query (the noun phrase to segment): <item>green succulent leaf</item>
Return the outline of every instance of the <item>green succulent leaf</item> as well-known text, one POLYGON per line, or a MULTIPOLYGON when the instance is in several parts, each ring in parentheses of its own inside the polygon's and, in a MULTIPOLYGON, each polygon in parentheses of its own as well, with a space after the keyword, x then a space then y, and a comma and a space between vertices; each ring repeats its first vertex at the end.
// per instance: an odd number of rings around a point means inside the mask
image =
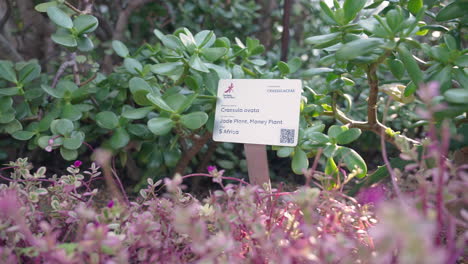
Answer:
POLYGON ((332 42, 340 39, 341 33, 339 32, 334 32, 336 33, 332 33, 323 35, 313 36, 305 39, 305 43, 307 44, 316 45, 323 45, 323 44, 332 42))
POLYGON ((165 35, 158 30, 156 29, 153 31, 156 36, 160 39, 164 46, 170 49, 176 50, 183 49, 184 47, 180 39, 175 36, 171 35, 165 35))
POLYGON ((286 75, 290 73, 290 70, 288 64, 284 62, 280 61, 277 64, 277 66, 282 75, 286 75))
POLYGON ((5 125, 5 127, 4 128, 6 133, 11 134, 12 134, 17 131, 23 130, 23 126, 22 126, 21 122, 20 122, 16 119, 14 119, 14 120, 5 125))
POLYGON ((0 60, 0 78, 2 78, 13 83, 17 83, 17 79, 16 74, 14 70, 13 65, 10 61, 0 60))
POLYGON ((98 113, 95 118, 98 126, 99 126, 106 129, 113 129, 117 127, 119 122, 118 118, 116 114, 110 111, 105 111, 98 113))
MULTIPOLYGON (((444 42, 449 50, 457 50, 458 46, 457 44, 457 40, 452 35, 448 34, 444 34, 443 38, 444 40, 444 42)), ((466 56, 468 56, 467 54, 466 56)))
POLYGON ((235 167, 235 163, 233 161, 225 160, 217 160, 216 164, 217 163, 222 169, 233 169, 235 167))
POLYGON ((444 94, 444 96, 447 101, 452 103, 465 104, 468 102, 468 88, 456 88, 458 89, 453 89, 447 90, 444 94))
POLYGON ((152 134, 147 125, 145 124, 131 124, 127 126, 128 132, 138 137, 143 138, 147 138, 152 136, 152 134))
POLYGON ((74 125, 72 121, 67 119, 58 119, 53 121, 52 120, 51 127, 50 125, 51 130, 54 134, 65 135, 67 135, 71 133, 74 129, 74 125))
POLYGON ((12 137, 18 140, 25 141, 31 139, 35 134, 34 132, 28 131, 17 131, 12 134, 12 137))
POLYGON ((463 68, 468 68, 468 55, 466 54, 464 55, 463 55, 459 57, 454 61, 455 65, 456 65, 463 68))
POLYGON ((182 113, 189 108, 197 97, 199 95, 196 93, 194 93, 186 97, 184 101, 180 105, 177 109, 176 112, 178 113, 182 113))
POLYGON ((39 138, 37 142, 38 146, 43 149, 47 147, 49 145, 48 141, 52 138, 49 136, 43 136, 39 137, 39 138))
POLYGON ((361 130, 357 128, 352 128, 350 129, 345 131, 336 136, 336 142, 341 145, 349 144, 350 143, 356 140, 361 134, 361 130))
POLYGON ((71 93, 70 94, 75 91, 78 90, 78 86, 73 82, 69 80, 60 80, 57 85, 56 88, 56 89, 61 90, 67 92, 71 93))
POLYGON ((327 161, 325 168, 325 175, 330 176, 333 178, 336 178, 339 174, 339 170, 333 158, 328 158, 327 161))
POLYGON ((167 76, 172 75, 177 72, 181 69, 183 69, 183 65, 185 65, 181 62, 168 62, 166 63, 162 63, 156 64, 151 66, 151 71, 156 74, 166 75, 167 76))
POLYGON ((52 21, 57 25, 64 28, 70 29, 73 27, 73 23, 71 19, 66 13, 56 6, 51 6, 47 8, 47 14, 52 21))
POLYGON ((367 1, 368 0, 345 0, 344 4, 343 5, 345 19, 345 23, 347 23, 353 20, 356 16, 364 7, 367 1))
POLYGON ((195 55, 192 55, 189 61, 189 66, 195 70, 202 72, 209 72, 209 70, 207 66, 205 64, 199 57, 197 54, 193 54, 195 55))
POLYGON ((7 111, 13 108, 11 108, 13 104, 13 99, 10 97, 0 97, 0 113, 3 112, 7 111))
POLYGON ((204 112, 193 112, 186 115, 182 115, 180 119, 181 124, 186 127, 193 130, 196 129, 200 128, 202 126, 206 123, 208 119, 208 115, 204 112))
POLYGON ((113 40, 112 43, 113 50, 115 51, 117 55, 124 58, 129 56, 129 53, 128 49, 124 43, 118 40, 113 40))
POLYGON ((223 56, 227 53, 228 49, 221 47, 215 47, 213 48, 208 48, 202 49, 202 56, 208 61, 213 62, 217 60, 223 56))
POLYGON ((47 85, 42 84, 41 87, 45 92, 51 96, 59 99, 64 98, 65 91, 61 89, 54 89, 47 85))
MULTIPOLYGON (((413 57, 411 53, 404 47, 400 46, 398 50, 400 56, 399 56, 404 65, 409 76, 415 85, 419 85, 423 80, 423 74, 416 61, 413 57)), ((406 94, 405 92, 405 96, 410 96, 406 94)))
POLYGON ((299 175, 303 174, 303 169, 307 169, 309 165, 309 161, 307 156, 305 152, 301 149, 297 147, 296 146, 292 160, 291 166, 294 173, 299 175))
POLYGON ((392 60, 388 60, 388 65, 390 70, 395 77, 395 78, 399 79, 399 80, 403 78, 405 72, 405 68, 404 65, 401 60, 395 59, 390 59, 392 60))
POLYGON ((76 121, 79 120, 82 116, 82 114, 80 110, 75 106, 69 103, 65 104, 64 106, 61 114, 61 118, 67 119, 72 121, 76 121))
POLYGON ((45 2, 37 5, 35 6, 35 10, 42 13, 48 12, 47 11, 48 8, 53 6, 57 6, 57 1, 48 1, 50 2, 45 2))
POLYGON ((208 48, 212 46, 215 42, 216 41, 216 37, 213 31, 205 30, 198 32, 194 37, 196 43, 199 48, 204 48, 202 47, 208 48))
POLYGON ((348 127, 344 126, 336 125, 332 125, 328 130, 328 136, 335 139, 342 133, 348 130, 348 127))
POLYGON ((20 90, 18 87, 12 87, 10 88, 0 88, 0 96, 13 96, 18 94, 20 90))
POLYGON ((85 33, 90 33, 94 31, 95 31, 98 26, 99 22, 97 18, 91 15, 80 15, 74 19, 73 24, 74 27, 77 32, 77 36, 85 33))
POLYGON ((178 149, 174 149, 172 150, 164 151, 163 153, 164 163, 166 166, 171 168, 176 166, 177 162, 178 162, 182 155, 180 150, 178 149))
POLYGON ((128 133, 125 128, 119 127, 114 132, 111 138, 110 139, 110 143, 111 147, 115 149, 119 149, 125 147, 128 143, 130 141, 130 137, 128 133))
POLYGON ((416 15, 423 6, 423 0, 409 0, 408 5, 408 9, 412 14, 416 15))
POLYGON ((324 155, 329 158, 331 158, 335 156, 336 154, 337 149, 338 151, 338 146, 335 144, 330 144, 326 146, 323 150, 324 155))
POLYGON ((320 1, 320 6, 324 14, 332 21, 336 22, 336 18, 334 13, 330 8, 324 1, 320 1))
POLYGON ((0 124, 6 124, 12 122, 14 119, 15 121, 15 116, 16 112, 15 109, 10 108, 5 111, 1 111, 0 114, 0 124))
POLYGON ((63 46, 68 47, 77 47, 78 43, 76 38, 69 32, 58 30, 56 33, 52 34, 51 39, 56 43, 63 46))
POLYGON ((149 120, 147 124, 149 129, 153 134, 158 135, 164 135, 170 132, 172 129, 174 125, 173 121, 169 118, 157 117, 158 118, 153 118, 149 120))
POLYGON ((288 61, 288 64, 287 62, 290 72, 290 73, 294 73, 298 70, 299 70, 302 65, 302 62, 300 58, 296 57, 288 61))
POLYGON ((329 142, 330 140, 328 136, 320 132, 310 132, 306 131, 304 136, 315 144, 324 144, 329 142))
POLYGON ((210 70, 211 68, 210 72, 214 71, 220 80, 221 79, 231 79, 232 77, 231 73, 227 70, 226 69, 225 67, 221 67, 221 66, 209 63, 205 63, 205 67, 206 65, 210 70))
POLYGON ((184 82, 191 90, 198 92, 200 88, 201 84, 199 83, 197 79, 192 76, 189 75, 185 77, 184 82))
POLYGON ((122 116, 128 119, 136 120, 137 119, 141 119, 147 116, 150 111, 154 108, 152 107, 134 108, 128 107, 127 109, 126 107, 122 113, 122 116))
POLYGON ((283 158, 291 156, 294 152, 295 148, 293 147, 281 147, 277 152, 277 156, 283 158))
POLYGON ((397 32, 401 29, 403 20, 403 16, 396 10, 398 9, 393 9, 386 13, 386 21, 391 30, 396 33, 397 32))
POLYGON ((138 75, 141 71, 142 73, 143 68, 142 64, 137 60, 133 58, 127 57, 124 60, 124 66, 127 70, 129 72, 133 74, 138 75))
POLYGON ((325 68, 324 67, 320 68, 312 68, 307 70, 302 73, 302 77, 305 78, 310 78, 316 75, 319 75, 326 74, 334 72, 334 69, 329 68, 325 68))
POLYGON ((133 77, 129 82, 129 87, 131 92, 133 96, 133 100, 139 105, 144 106, 148 106, 153 104, 146 97, 148 93, 153 92, 157 95, 159 91, 157 91, 150 86, 145 80, 139 77, 133 77))
POLYGON ((77 46, 78 50, 85 52, 90 51, 94 49, 94 45, 90 38, 83 36, 79 36, 77 39, 77 46))
POLYGON ((359 56, 367 54, 371 52, 378 47, 382 46, 382 40, 378 38, 369 38, 365 39, 360 39, 354 40, 345 44, 338 49, 336 53, 336 59, 342 61, 351 60, 359 56))
POLYGON ((71 150, 64 147, 61 147, 60 150, 61 155, 65 160, 70 161, 76 160, 78 156, 78 151, 76 150, 71 150))
POLYGON ((147 94, 147 98, 152 104, 165 111, 173 113, 174 111, 161 97, 153 94, 147 94))
POLYGON ((186 29, 183 31, 185 31, 184 33, 180 33, 179 36, 180 40, 190 53, 194 53, 193 52, 197 47, 195 40, 192 34, 186 29))
POLYGON ((19 82, 24 84, 30 82, 39 77, 41 71, 41 67, 37 62, 33 61, 32 61, 23 66, 19 72, 18 77, 19 82))
POLYGON ((143 90, 149 92, 153 91, 153 90, 149 84, 148 83, 148 82, 143 79, 139 77, 132 77, 129 82, 129 86, 131 93, 135 93, 136 91, 143 90))
POLYGON ((336 156, 338 160, 344 162, 344 163, 349 171, 353 173, 356 173, 356 177, 361 178, 365 177, 367 173, 367 166, 365 162, 361 156, 355 151, 352 149, 344 147, 339 147, 337 151, 336 152, 336 156))
POLYGON ((438 12, 436 16, 436 21, 446 21, 464 16, 466 13, 467 4, 462 1, 455 1, 447 5, 438 12))
MULTIPOLYGON (((75 135, 69 138, 65 138, 63 142, 63 147, 70 150, 75 150, 81 147, 83 140, 82 136, 75 135)), ((74 132, 76 132, 75 130, 74 132)))

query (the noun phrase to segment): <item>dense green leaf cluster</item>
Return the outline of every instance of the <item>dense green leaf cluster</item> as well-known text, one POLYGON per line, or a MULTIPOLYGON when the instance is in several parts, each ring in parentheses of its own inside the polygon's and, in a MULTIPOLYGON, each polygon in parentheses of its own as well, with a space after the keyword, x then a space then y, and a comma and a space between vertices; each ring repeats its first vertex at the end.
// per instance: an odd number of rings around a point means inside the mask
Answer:
MULTIPOLYGON (((291 157, 293 173, 302 174, 309 166, 309 158, 323 152, 321 163, 330 177, 323 180, 328 188, 334 188, 354 177, 363 178, 367 173, 367 166, 362 157, 352 148, 343 146, 355 142, 361 135, 361 129, 374 129, 381 119, 384 105, 377 97, 391 98, 395 101, 388 114, 402 117, 392 121, 385 133, 392 139, 400 134, 392 130, 413 128, 428 123, 414 114, 414 109, 422 104, 415 96, 420 84, 432 81, 439 81, 441 94, 434 98, 435 103, 444 103, 447 107, 437 117, 454 117, 456 121, 466 119, 468 92, 467 53, 463 46, 463 31, 467 23, 466 2, 458 0, 445 5, 439 1, 376 1, 366 7, 367 1, 346 0, 341 2, 335 1, 332 7, 320 1, 321 16, 330 26, 330 32, 304 39, 321 56, 317 62, 295 57, 286 62, 272 62, 260 41, 249 37, 244 40, 217 35, 213 30, 198 30, 197 34, 184 27, 178 28, 171 35, 154 28, 155 42, 148 42, 137 48, 117 40, 108 43, 107 53, 115 53, 122 61, 108 76, 92 68, 89 80, 83 82, 75 71, 68 75, 60 68, 56 75, 43 74, 37 61, 14 63, 0 60, 0 133, 11 135, 13 139, 26 142, 29 150, 41 149, 50 152, 57 150, 65 160, 74 160, 89 147, 108 147, 125 165, 130 155, 138 164, 165 174, 172 173, 184 158, 199 164, 198 156, 183 156, 192 152, 208 152, 207 142, 213 127, 218 81, 222 79, 241 78, 288 78, 299 75, 303 76, 305 86, 301 108, 301 117, 298 147, 273 147, 279 158, 291 157), (373 118, 366 106, 375 100, 376 120, 371 124, 356 126, 351 119, 362 120, 373 118), (302 69, 314 64, 318 67, 302 69), (340 167, 347 168, 347 174, 340 167)), ((87 55, 94 47, 93 34, 100 24, 95 16, 72 10, 61 1, 52 1, 37 5, 35 10, 45 13, 58 28, 50 38, 73 55, 71 60, 64 63, 93 62, 87 55)), ((221 11, 218 0, 212 6, 183 4, 184 12, 210 10, 217 16, 221 11)), ((234 3, 227 18, 242 10, 251 22, 257 15, 234 3)), ((232 160, 239 161, 229 144, 225 144, 216 150, 232 160)), ((235 168, 231 160, 218 160, 218 165, 228 169, 235 168)), ((453 125, 454 130, 464 128, 453 125)))

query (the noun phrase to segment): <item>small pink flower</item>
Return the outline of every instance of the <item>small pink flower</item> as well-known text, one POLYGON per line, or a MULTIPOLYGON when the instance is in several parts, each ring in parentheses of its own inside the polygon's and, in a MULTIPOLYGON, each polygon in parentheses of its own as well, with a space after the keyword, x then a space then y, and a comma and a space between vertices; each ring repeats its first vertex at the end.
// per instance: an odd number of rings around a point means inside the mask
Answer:
POLYGON ((52 152, 52 146, 48 145, 50 146, 46 146, 45 149, 45 151, 50 152, 52 152))
POLYGON ((217 170, 216 166, 208 166, 207 169, 208 172, 211 173, 217 171, 217 170))
POLYGON ((112 200, 110 200, 107 205, 108 208, 112 208, 114 205, 114 201, 112 200))
POLYGON ((82 161, 78 160, 76 160, 73 165, 73 166, 77 168, 81 166, 82 165, 82 161))
POLYGON ((55 144, 54 143, 54 139, 52 138, 48 140, 48 144, 51 145, 55 144))

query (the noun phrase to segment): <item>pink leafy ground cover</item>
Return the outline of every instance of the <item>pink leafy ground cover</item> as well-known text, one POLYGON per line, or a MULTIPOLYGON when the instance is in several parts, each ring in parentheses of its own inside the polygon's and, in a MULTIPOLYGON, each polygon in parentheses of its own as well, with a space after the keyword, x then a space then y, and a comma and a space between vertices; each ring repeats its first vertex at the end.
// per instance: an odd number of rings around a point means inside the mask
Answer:
MULTIPOLYGON (((295 192, 267 191, 259 187, 243 184, 224 184, 226 176, 212 167, 207 175, 197 175, 210 177, 222 187, 203 199, 197 199, 188 193, 183 193, 183 181, 187 176, 155 182, 149 179, 147 188, 140 192, 140 196, 127 204, 111 198, 103 207, 95 207, 95 195, 102 191, 93 187, 102 180, 99 167, 94 162, 88 170, 81 170, 79 161, 67 168, 67 174, 60 176, 54 175, 46 177, 46 168, 34 169, 27 159, 19 159, 2 171, 10 173, 9 177, 1 176, 10 183, 0 185, 0 263, 287 263, 454 263, 462 257, 467 234, 456 230, 466 225, 466 209, 459 210, 460 219, 444 207, 441 224, 437 217, 437 186, 427 179, 412 188, 419 191, 424 185, 426 195, 412 197, 405 191, 404 202, 391 198, 392 194, 379 187, 363 190, 360 195, 362 204, 338 190, 322 190, 318 188, 302 187, 295 192), (160 192, 164 186, 168 192, 160 192)), ((463 198, 461 186, 467 186, 467 170, 448 168, 444 171, 452 187, 445 189, 453 201, 463 198)), ((418 166, 414 165, 410 168, 416 171, 418 166)))

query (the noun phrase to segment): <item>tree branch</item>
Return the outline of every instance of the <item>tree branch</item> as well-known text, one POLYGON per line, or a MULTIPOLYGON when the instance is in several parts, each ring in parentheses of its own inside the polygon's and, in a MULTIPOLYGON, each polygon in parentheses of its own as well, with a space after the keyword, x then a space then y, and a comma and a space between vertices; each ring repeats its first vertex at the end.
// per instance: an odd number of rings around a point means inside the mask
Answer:
POLYGON ((90 78, 83 82, 78 85, 78 86, 82 87, 82 86, 86 85, 91 82, 97 77, 97 73, 94 73, 93 76, 90 77, 90 78))
POLYGON ((368 99, 368 123, 371 125, 376 125, 379 123, 377 115, 377 106, 379 87, 379 83, 378 79, 377 72, 378 65, 382 63, 391 53, 391 50, 387 50, 384 54, 379 57, 375 62, 370 65, 367 71, 367 76, 368 82, 370 89, 368 99))
POLYGON ((74 6, 70 3, 66 1, 64 1, 64 4, 73 11, 78 14, 83 14, 83 12, 74 6))
POLYGON ((274 18, 271 14, 275 9, 279 3, 277 1, 265 0, 256 0, 256 3, 261 7, 259 11, 260 15, 256 21, 259 26, 259 30, 257 31, 256 36, 265 47, 266 50, 268 50, 272 47, 273 43, 274 45, 272 32, 274 22, 274 18))
POLYGON ((385 140, 390 143, 398 147, 396 143, 396 138, 401 138, 414 145, 420 145, 420 142, 402 135, 396 135, 392 136, 386 133, 390 128, 384 125, 377 121, 377 123, 371 125, 367 122, 357 121, 350 118, 346 116, 343 112, 336 108, 336 112, 332 111, 327 111, 323 112, 323 115, 328 116, 333 116, 337 120, 338 120, 344 124, 349 126, 351 128, 358 128, 362 130, 371 131, 375 133, 380 136, 383 134, 385 135, 385 140))
POLYGON ((127 27, 129 18, 133 11, 148 3, 152 1, 153 0, 132 0, 134 1, 130 1, 128 5, 125 9, 120 12, 117 20, 113 35, 113 39, 116 40, 121 40, 123 39, 123 35, 126 28, 127 27))
POLYGON ((207 131, 200 137, 201 136, 195 137, 193 138, 194 142, 191 148, 183 154, 182 158, 180 159, 175 168, 175 173, 184 174, 185 170, 189 164, 192 159, 201 149, 211 137, 213 135, 208 131, 207 131))
POLYGON ((8 20, 11 14, 11 4, 9 0, 6 0, 6 10, 4 15, 0 20, 0 32, 3 32, 3 28, 6 23, 8 20))
MULTIPOLYGON (((132 0, 125 9, 120 11, 115 27, 112 34, 112 40, 123 40, 124 36, 124 32, 128 25, 128 21, 133 11, 148 3, 153 0, 132 0)), ((105 56, 103 64, 104 71, 109 74, 112 70, 112 54, 105 56)))
POLYGON ((370 88, 368 99, 368 109, 367 113, 368 117, 368 121, 369 125, 376 125, 378 121, 377 116, 377 111, 378 89, 378 81, 376 72, 377 66, 379 64, 371 64, 367 72, 368 83, 370 88))
POLYGON ((197 172, 201 172, 205 170, 211 160, 213 155, 215 152, 218 145, 218 143, 213 141, 212 140, 208 147, 207 151, 203 154, 203 158, 200 164, 197 169, 197 172))
POLYGON ((92 7, 94 0, 83 0, 85 8, 84 6, 84 8, 83 13, 86 14, 91 14, 92 12, 92 7))
POLYGON ((290 34, 290 13, 293 0, 285 0, 284 4, 283 21, 283 28, 281 40, 281 60, 285 62, 287 61, 288 55, 289 44, 290 34))
POLYGON ((74 52, 70 54, 70 60, 66 61, 63 63, 62 63, 54 77, 52 84, 52 88, 55 88, 61 76, 68 67, 73 67, 75 82, 78 86, 79 84, 79 77, 77 71, 75 73, 75 65, 77 68, 76 57, 76 53, 74 52))
POLYGON ((0 35, 0 50, 5 52, 1 55, 4 55, 9 56, 5 58, 11 58, 14 62, 24 61, 24 59, 21 54, 18 53, 18 52, 5 37, 1 34, 0 35))

